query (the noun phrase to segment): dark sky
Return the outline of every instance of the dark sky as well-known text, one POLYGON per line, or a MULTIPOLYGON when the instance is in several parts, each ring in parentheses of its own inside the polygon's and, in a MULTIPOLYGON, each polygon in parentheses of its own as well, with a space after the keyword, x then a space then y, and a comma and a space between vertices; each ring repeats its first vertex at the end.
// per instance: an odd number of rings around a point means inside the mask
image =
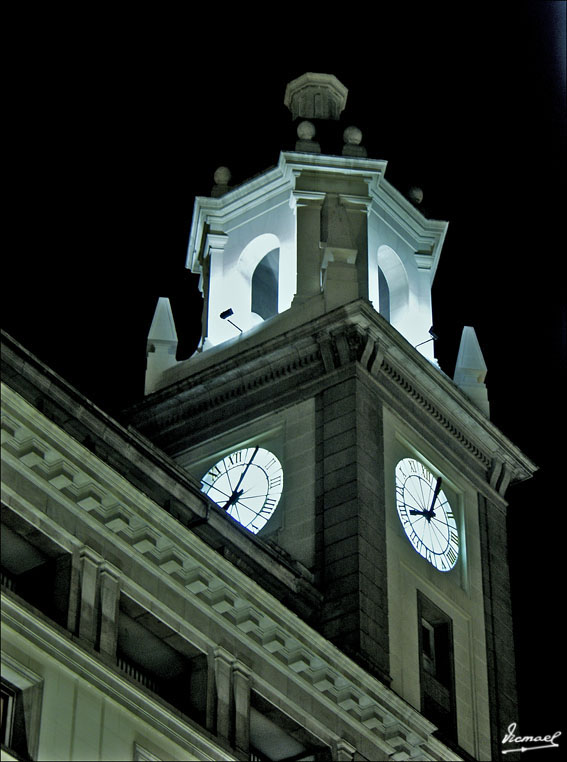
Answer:
POLYGON ((414 183, 424 188, 424 212, 450 223, 433 290, 436 352, 442 368, 452 376, 463 324, 475 326, 488 367, 487 379, 493 422, 541 468, 531 482, 509 489, 511 550, 522 698, 521 727, 527 733, 549 733, 561 728, 562 718, 552 694, 565 639, 561 622, 564 571, 557 560, 565 527, 564 448, 556 433, 564 406, 566 336, 564 243, 561 235, 565 213, 565 1, 509 4, 395 4, 396 10, 320 6, 319 19, 307 21, 304 6, 278 8, 256 28, 243 16, 232 21, 165 11, 77 18, 35 15, 10 29, 16 52, 10 70, 15 107, 10 113, 11 137, 4 143, 17 170, 10 186, 9 220, 15 225, 3 258, 3 328, 105 409, 116 413, 143 394, 146 337, 158 296, 171 296, 180 339, 179 357, 190 355, 198 337, 200 304, 195 278, 183 269, 195 195, 210 195, 215 168, 228 165, 235 185, 277 163, 280 150, 293 149, 295 139, 290 113, 283 104, 286 83, 308 70, 333 73, 350 89, 343 122, 360 126, 369 157, 388 160, 387 179, 403 193, 414 183))

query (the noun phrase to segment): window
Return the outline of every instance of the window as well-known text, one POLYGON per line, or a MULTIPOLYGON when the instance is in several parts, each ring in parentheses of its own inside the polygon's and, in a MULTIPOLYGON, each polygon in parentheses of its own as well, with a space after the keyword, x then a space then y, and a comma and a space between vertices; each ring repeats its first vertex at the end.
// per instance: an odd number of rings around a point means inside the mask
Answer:
POLYGON ((404 321, 409 305, 409 283, 405 265, 399 255, 390 247, 386 245, 381 245, 378 250, 377 255, 378 279, 378 310, 393 326, 399 328, 404 321))
POLYGON ((14 722, 14 714, 16 699, 16 692, 14 688, 6 683, 2 682, 1 689, 1 741, 3 746, 10 747, 12 738, 14 722))
POLYGON ((15 593, 63 627, 67 626, 72 557, 49 539, 32 528, 8 510, 3 508, 3 519, 1 537, 1 569, 2 585, 15 593))
POLYGON ((308 731, 261 696, 253 691, 251 695, 250 718, 250 759, 254 762, 319 762, 325 762, 331 759, 330 749, 308 731))
POLYGON ((420 676, 422 711, 425 716, 437 725, 440 737, 456 741, 456 708, 454 678, 454 661, 452 621, 445 613, 418 591, 419 640, 420 660, 420 676))
POLYGON ((127 596, 122 595, 120 599, 117 651, 117 663, 122 672, 141 685, 157 694, 185 714, 205 726, 206 717, 207 681, 208 674, 207 657, 163 622, 127 596))
POLYGON ((1 738, 2 748, 8 750, 11 754, 19 759, 28 760, 36 758, 38 748, 43 682, 41 677, 22 665, 5 652, 2 656, 1 701, 1 738))

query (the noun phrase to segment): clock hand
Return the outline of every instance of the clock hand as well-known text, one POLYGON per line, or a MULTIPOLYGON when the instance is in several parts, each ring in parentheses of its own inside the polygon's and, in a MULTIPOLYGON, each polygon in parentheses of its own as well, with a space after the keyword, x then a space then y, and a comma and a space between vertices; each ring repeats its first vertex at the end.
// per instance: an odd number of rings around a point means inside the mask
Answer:
POLYGON ((252 455, 240 477, 229 499, 223 507, 224 510, 228 510, 228 508, 235 504, 239 499, 242 493, 239 488, 250 466, 259 449, 259 446, 257 446, 254 451, 252 455))
POLYGON ((437 481, 432 500, 430 509, 426 513, 429 522, 435 515, 434 510, 434 506, 440 491, 442 482, 442 478, 438 477, 437 481))

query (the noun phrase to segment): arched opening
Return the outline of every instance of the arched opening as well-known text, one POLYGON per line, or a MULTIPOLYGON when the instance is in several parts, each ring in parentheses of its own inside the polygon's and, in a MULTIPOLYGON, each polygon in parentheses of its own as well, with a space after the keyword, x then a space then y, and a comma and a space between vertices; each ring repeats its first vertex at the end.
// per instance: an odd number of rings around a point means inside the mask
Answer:
POLYGON ((383 271, 379 266, 378 271, 378 287, 379 309, 380 314, 390 323, 390 296, 388 284, 383 271))
POLYGON ((389 246, 384 245, 379 247, 377 254, 379 311, 391 324, 396 326, 404 317, 409 304, 409 285, 406 269, 398 254, 389 246))
POLYGON ((251 311, 265 320, 278 314, 279 278, 279 248, 276 248, 266 254, 257 265, 252 275, 251 288, 251 311))
MULTIPOLYGON (((237 273, 244 287, 240 293, 240 300, 233 292, 232 299, 235 305, 234 310, 236 315, 238 306, 238 316, 241 320, 240 327, 245 330, 268 318, 278 314, 279 308, 279 287, 280 243, 276 235, 267 233, 258 236, 248 243, 242 251, 238 260, 237 273)), ((229 288, 235 290, 236 282, 231 280, 229 288)))

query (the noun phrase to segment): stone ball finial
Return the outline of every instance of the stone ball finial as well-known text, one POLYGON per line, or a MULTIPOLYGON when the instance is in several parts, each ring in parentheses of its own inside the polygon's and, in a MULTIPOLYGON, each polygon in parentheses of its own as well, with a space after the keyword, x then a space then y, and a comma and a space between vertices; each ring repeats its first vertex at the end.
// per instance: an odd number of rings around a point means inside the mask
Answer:
POLYGON ((302 140, 313 140, 316 133, 316 129, 312 122, 305 120, 300 122, 297 128, 297 136, 302 140))
POLYGON ((343 138, 346 144, 351 145, 360 145, 362 138, 362 133, 360 129, 355 126, 350 126, 345 129, 343 134, 343 138))
POLYGON ((420 204, 423 200, 423 190, 416 186, 414 186, 409 189, 408 195, 410 200, 415 204, 420 204))
POLYGON ((218 167, 214 174, 214 182, 218 185, 228 185, 231 178, 231 172, 226 166, 218 167))

